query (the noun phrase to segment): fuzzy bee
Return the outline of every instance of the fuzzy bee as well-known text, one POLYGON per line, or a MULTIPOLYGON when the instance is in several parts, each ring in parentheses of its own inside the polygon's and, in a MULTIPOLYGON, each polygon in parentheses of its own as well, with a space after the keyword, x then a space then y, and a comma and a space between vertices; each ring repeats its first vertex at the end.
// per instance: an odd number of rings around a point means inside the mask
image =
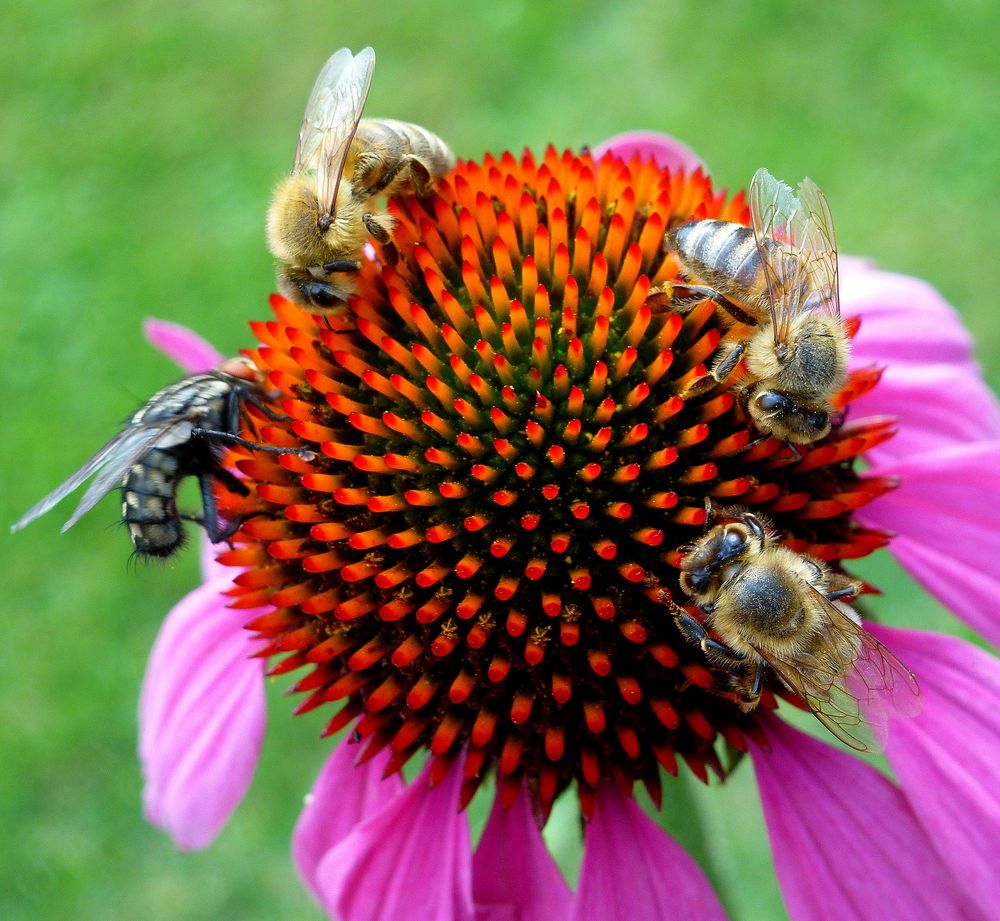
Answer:
POLYGON ((264 387, 264 376, 250 360, 240 357, 225 360, 210 372, 192 375, 155 393, 128 419, 122 431, 90 458, 82 467, 27 512, 10 529, 15 532, 42 515, 96 474, 73 514, 61 528, 64 533, 117 485, 122 489, 122 516, 138 556, 168 557, 181 546, 184 536, 180 520, 187 519, 203 525, 210 540, 217 543, 234 533, 240 521, 224 525, 218 515, 213 487, 216 480, 235 493, 247 495, 246 486, 221 464, 221 445, 236 444, 258 451, 312 455, 304 450, 258 444, 239 436, 248 403, 270 418, 280 418, 262 402, 269 397, 264 387), (201 516, 181 514, 176 506, 179 482, 190 475, 198 478, 202 500, 201 516))
POLYGON ((304 308, 321 311, 340 309, 355 287, 352 275, 361 269, 360 253, 369 236, 384 245, 390 243, 394 220, 386 210, 373 205, 374 196, 390 196, 407 190, 422 198, 430 193, 436 180, 454 168, 456 158, 440 137, 417 125, 391 119, 361 119, 375 69, 375 52, 368 46, 355 56, 346 47, 332 55, 320 72, 306 108, 291 174, 276 187, 267 220, 268 245, 279 265, 278 286, 281 293, 304 308))
POLYGON ((750 181, 749 200, 752 227, 726 221, 702 220, 683 225, 667 234, 667 244, 676 254, 687 277, 705 284, 691 286, 692 292, 715 299, 736 321, 757 326, 750 338, 735 343, 711 370, 714 381, 723 382, 744 358, 748 378, 742 391, 750 417, 759 431, 793 444, 812 443, 830 432, 831 399, 846 381, 850 344, 840 316, 837 250, 832 216, 822 191, 810 179, 803 179, 797 194, 763 168, 750 181))
POLYGON ((716 523, 688 548, 681 565, 680 585, 705 615, 704 625, 677 605, 673 614, 686 640, 701 647, 710 661, 733 672, 732 687, 744 712, 757 708, 768 668, 799 698, 826 728, 851 747, 862 751, 881 747, 888 719, 914 715, 919 709, 919 690, 914 675, 863 627, 854 611, 840 600, 855 596, 860 584, 828 569, 823 563, 781 545, 767 519, 742 509, 709 510, 716 523))

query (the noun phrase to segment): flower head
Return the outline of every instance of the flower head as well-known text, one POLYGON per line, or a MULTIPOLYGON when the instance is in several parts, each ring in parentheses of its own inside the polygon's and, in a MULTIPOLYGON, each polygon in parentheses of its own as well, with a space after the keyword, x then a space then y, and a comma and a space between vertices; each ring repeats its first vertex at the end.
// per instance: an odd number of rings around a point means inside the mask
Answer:
MULTIPOLYGON (((663 242, 667 230, 695 217, 748 222, 744 198, 715 191, 703 170, 663 169, 645 157, 591 156, 548 150, 540 160, 528 153, 461 163, 428 200, 395 199, 393 248, 366 260, 346 311, 322 320, 274 297, 275 320, 252 325, 261 345, 250 353, 282 395, 288 421, 258 424, 260 438, 276 444, 318 446, 317 458, 232 455, 256 498, 237 510, 247 517, 220 563, 241 568, 226 596, 275 661, 271 674, 305 670, 294 688, 304 696, 298 712, 328 709, 327 734, 349 727, 359 746, 341 745, 317 786, 295 836, 303 878, 330 911, 345 919, 413 916, 450 918, 540 916, 643 917, 671 908, 698 918, 722 913, 700 871, 628 799, 637 781, 660 803, 662 770, 676 775, 681 761, 701 779, 724 774, 721 746, 752 751, 771 815, 784 805, 775 773, 795 761, 823 762, 771 713, 787 691, 772 677, 757 710, 746 714, 732 694, 726 673, 679 633, 672 612, 683 548, 703 531, 707 502, 765 511, 787 546, 836 568, 889 543, 892 516, 868 525, 859 516, 897 484, 891 417, 858 415, 853 402, 876 398, 881 370, 868 363, 855 367, 836 401, 840 416, 829 436, 796 452, 753 431, 738 398, 724 388, 696 389, 730 324, 710 302, 683 305, 673 291, 679 268, 663 242), (532 824, 570 787, 591 823, 581 879, 572 908, 532 824), (464 822, 455 812, 495 775, 498 800, 473 864, 464 822), (613 859, 625 840, 645 863, 649 884, 628 908, 616 900, 613 859), (427 755, 427 768, 408 788, 393 779, 411 758, 427 755), (514 850, 538 854, 533 873, 505 866, 501 856, 514 850), (863 454, 887 458, 883 470, 862 475, 853 462, 863 454), (424 832, 445 848, 433 863, 419 861, 424 832), (518 893, 495 883, 514 872, 527 883, 518 893)), ((902 793, 866 779, 858 785, 918 826, 902 793)), ((933 854, 926 860, 947 883, 941 904, 966 904, 948 868, 933 854)), ((886 886, 910 885, 886 862, 886 886)), ((776 852, 792 838, 772 824, 776 852)))

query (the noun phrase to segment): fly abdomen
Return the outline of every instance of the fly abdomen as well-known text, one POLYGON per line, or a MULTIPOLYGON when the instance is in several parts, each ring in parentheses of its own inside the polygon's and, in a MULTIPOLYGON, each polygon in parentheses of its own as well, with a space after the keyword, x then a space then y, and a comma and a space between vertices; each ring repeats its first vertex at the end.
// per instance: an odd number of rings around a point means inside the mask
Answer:
POLYGON ((179 466, 177 456, 171 451, 154 449, 139 463, 133 465, 125 475, 122 485, 122 514, 137 554, 164 557, 171 555, 182 543, 184 536, 176 505, 179 466))

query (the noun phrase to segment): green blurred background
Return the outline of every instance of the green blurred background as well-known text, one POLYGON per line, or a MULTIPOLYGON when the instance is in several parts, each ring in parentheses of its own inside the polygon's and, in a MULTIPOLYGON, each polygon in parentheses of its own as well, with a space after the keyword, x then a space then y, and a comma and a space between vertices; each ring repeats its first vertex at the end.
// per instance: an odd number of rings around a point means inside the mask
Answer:
MULTIPOLYGON (((252 342, 246 320, 266 316, 273 276, 261 229, 270 189, 290 164, 303 105, 320 64, 336 47, 374 44, 380 60, 367 112, 419 121, 440 133, 465 158, 508 148, 591 145, 626 128, 653 128, 675 133, 702 154, 720 185, 739 188, 761 164, 783 178, 814 177, 832 201, 842 252, 869 255, 886 268, 927 277, 956 305, 975 334, 989 381, 1000 385, 994 282, 1000 234, 997 217, 1000 135, 995 2, 789 3, 475 3, 135 2, 7 0, 0 56, 0 277, 4 434, 0 523, 10 523, 99 446, 137 402, 178 374, 170 362, 144 345, 139 322, 149 314, 188 324, 229 353, 252 342)), ((134 712, 145 659, 165 611, 197 581, 195 553, 165 565, 127 569, 128 541, 114 525, 118 499, 110 498, 66 536, 57 532, 70 504, 13 538, 1 527, 6 605, 0 674, 0 918, 259 919, 321 917, 297 882, 288 854, 289 830, 328 746, 316 740, 322 717, 287 718, 294 704, 272 687, 272 718, 259 771, 246 802, 209 852, 183 856, 141 819, 134 712)), ((783 917, 752 774, 745 764, 724 787, 703 788, 688 778, 667 785, 663 822, 705 865, 735 920, 783 917)), ((887 622, 962 631, 883 555, 864 569, 888 591, 875 608, 887 622)), ((574 809, 563 802, 547 832, 573 877, 580 847, 574 809)))

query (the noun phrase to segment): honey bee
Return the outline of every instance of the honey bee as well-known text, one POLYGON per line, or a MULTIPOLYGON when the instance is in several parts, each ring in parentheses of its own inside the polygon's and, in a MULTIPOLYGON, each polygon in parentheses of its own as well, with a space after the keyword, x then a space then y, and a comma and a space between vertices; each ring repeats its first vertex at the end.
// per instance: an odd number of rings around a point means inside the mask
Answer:
POLYGON ((771 669, 788 689, 798 696, 826 728, 848 745, 862 752, 883 746, 888 719, 914 715, 919 708, 919 689, 914 676, 895 656, 864 629, 856 613, 840 600, 856 595, 860 584, 827 568, 823 563, 777 543, 777 536, 763 516, 733 508, 715 513, 726 521, 710 527, 691 547, 681 563, 680 585, 706 615, 704 625, 679 606, 673 606, 677 626, 688 641, 699 646, 713 663, 735 671, 732 687, 744 712, 750 712, 758 705, 767 668, 771 669))
POLYGON ((823 192, 808 177, 799 184, 798 194, 763 168, 750 181, 749 200, 752 227, 718 220, 700 220, 683 225, 667 234, 667 245, 676 253, 686 276, 706 284, 689 286, 694 293, 713 299, 737 321, 757 326, 747 340, 736 342, 712 369, 711 380, 722 383, 744 357, 748 381, 741 393, 756 429, 792 444, 812 443, 830 432, 831 399, 846 381, 850 343, 840 318, 837 247, 832 217, 823 192))
POLYGON ((181 546, 184 536, 180 520, 189 519, 203 525, 212 543, 224 540, 233 534, 241 521, 223 524, 218 515, 213 486, 217 480, 231 491, 244 496, 249 492, 239 479, 222 466, 220 444, 234 444, 269 453, 296 453, 307 457, 315 455, 310 451, 258 444, 238 436, 249 403, 271 419, 281 418, 261 402, 269 396, 264 387, 264 376, 248 358, 226 359, 210 372, 192 375, 155 393, 129 418, 121 432, 99 450, 82 467, 27 512, 10 529, 16 532, 48 511, 92 475, 97 474, 61 531, 68 530, 116 485, 122 487, 122 515, 137 556, 168 557, 181 546), (175 499, 180 481, 189 475, 199 478, 203 509, 201 517, 179 513, 175 499))
POLYGON ((307 104, 291 174, 276 187, 267 218, 268 245, 279 264, 278 285, 281 294, 303 307, 321 311, 337 310, 356 287, 351 275, 361 269, 360 253, 369 235, 383 245, 390 244, 394 220, 387 211, 373 207, 369 200, 380 194, 388 196, 407 190, 422 198, 430 193, 436 180, 454 168, 455 156, 438 136, 417 125, 389 119, 361 119, 375 67, 375 52, 367 46, 356 57, 345 47, 331 56, 320 72, 307 104))

